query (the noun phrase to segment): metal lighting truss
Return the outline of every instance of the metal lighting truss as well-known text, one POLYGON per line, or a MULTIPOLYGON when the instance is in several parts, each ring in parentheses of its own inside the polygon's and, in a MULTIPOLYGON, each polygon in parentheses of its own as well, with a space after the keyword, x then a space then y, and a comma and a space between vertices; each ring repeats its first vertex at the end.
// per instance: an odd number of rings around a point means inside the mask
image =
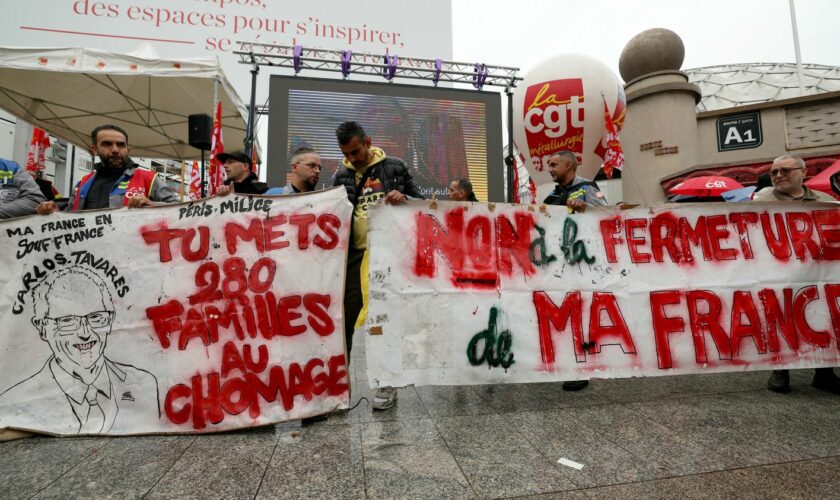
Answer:
POLYGON ((300 46, 280 45, 239 41, 239 50, 233 51, 239 58, 239 63, 261 66, 270 66, 294 69, 296 75, 304 69, 343 73, 345 79, 352 74, 379 75, 390 81, 395 77, 431 81, 436 85, 440 82, 468 83, 479 89, 486 85, 503 87, 510 89, 523 79, 517 76, 519 68, 446 61, 435 59, 401 58, 397 55, 363 53, 339 50, 307 48, 300 46))
POLYGON ((508 200, 513 201, 513 187, 510 181, 513 177, 513 128, 512 119, 513 89, 522 78, 517 75, 519 68, 446 61, 435 59, 401 58, 397 55, 364 53, 341 50, 306 48, 299 45, 283 45, 238 41, 239 49, 232 52, 239 57, 239 63, 251 65, 251 91, 247 132, 245 147, 249 155, 253 144, 254 121, 257 114, 268 114, 267 106, 257 107, 255 102, 257 77, 260 66, 278 67, 292 69, 297 76, 304 69, 341 73, 345 79, 353 74, 382 76, 391 83, 394 78, 401 78, 430 81, 436 86, 440 82, 467 83, 480 91, 485 85, 503 87, 507 97, 508 111, 507 121, 508 141, 508 155, 505 159, 508 183, 508 200))

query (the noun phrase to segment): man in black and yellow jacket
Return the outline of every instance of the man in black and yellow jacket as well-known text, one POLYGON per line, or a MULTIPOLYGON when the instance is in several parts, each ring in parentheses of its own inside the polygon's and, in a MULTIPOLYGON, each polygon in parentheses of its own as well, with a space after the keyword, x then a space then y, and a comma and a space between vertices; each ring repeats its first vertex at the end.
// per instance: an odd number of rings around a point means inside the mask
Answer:
MULTIPOLYGON (((367 136, 362 126, 355 122, 344 122, 336 130, 337 141, 345 159, 334 180, 334 186, 345 186, 350 202, 354 205, 351 242, 348 254, 344 304, 346 345, 348 357, 352 346, 352 337, 356 322, 363 305, 361 282, 361 268, 367 244, 368 208, 383 202, 393 204, 404 203, 408 198, 423 199, 422 194, 404 161, 398 158, 388 156, 379 148, 371 146, 371 138, 367 136)), ((392 407, 396 401, 397 395, 396 388, 384 387, 376 392, 372 407, 376 410, 384 410, 392 407)))

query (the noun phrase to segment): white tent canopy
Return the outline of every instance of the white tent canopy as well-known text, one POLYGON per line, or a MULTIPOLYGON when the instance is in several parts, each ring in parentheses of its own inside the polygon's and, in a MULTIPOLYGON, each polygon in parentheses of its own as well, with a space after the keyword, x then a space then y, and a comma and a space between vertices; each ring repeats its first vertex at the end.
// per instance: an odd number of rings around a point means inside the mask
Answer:
POLYGON ((0 107, 16 116, 76 145, 85 147, 90 144, 89 131, 101 124, 113 124, 127 130, 132 156, 165 159, 199 159, 201 152, 188 144, 188 115, 202 113, 215 116, 214 96, 216 92, 222 103, 222 126, 225 149, 242 149, 245 136, 247 111, 225 76, 216 58, 162 59, 155 57, 150 47, 142 47, 130 55, 85 48, 40 48, 0 47, 0 107))

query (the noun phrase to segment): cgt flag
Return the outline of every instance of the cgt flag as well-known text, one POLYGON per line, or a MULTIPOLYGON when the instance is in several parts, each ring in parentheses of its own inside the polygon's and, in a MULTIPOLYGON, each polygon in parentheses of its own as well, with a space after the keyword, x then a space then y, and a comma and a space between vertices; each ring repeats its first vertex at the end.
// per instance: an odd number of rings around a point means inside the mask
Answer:
POLYGON ((605 130, 601 143, 603 149, 603 156, 604 162, 602 167, 607 178, 612 178, 614 169, 623 170, 624 160, 623 151, 620 142, 617 129, 613 120, 610 115, 608 106, 605 99, 604 104, 605 130))
POLYGON ((251 161, 252 169, 255 174, 259 176, 259 167, 258 156, 256 148, 252 146, 251 155, 251 161))
POLYGON ((37 172, 45 169, 45 150, 50 147, 50 141, 46 132, 42 128, 35 127, 32 136, 27 156, 26 170, 30 172, 37 172))
POLYGON ((190 175, 189 198, 191 200, 201 199, 201 176, 198 162, 193 160, 190 175))
POLYGON ((223 153, 224 149, 222 131, 222 106, 221 101, 218 101, 213 126, 211 144, 211 155, 209 173, 209 195, 215 195, 219 186, 221 186, 224 180, 224 174, 220 164, 217 159, 217 155, 223 153))
POLYGON ((514 160, 513 171, 514 178, 513 183, 515 187, 513 203, 522 204, 536 204, 536 186, 533 179, 524 167, 525 159, 520 153, 514 160), (527 189, 523 184, 520 178, 523 171, 527 177, 527 189))

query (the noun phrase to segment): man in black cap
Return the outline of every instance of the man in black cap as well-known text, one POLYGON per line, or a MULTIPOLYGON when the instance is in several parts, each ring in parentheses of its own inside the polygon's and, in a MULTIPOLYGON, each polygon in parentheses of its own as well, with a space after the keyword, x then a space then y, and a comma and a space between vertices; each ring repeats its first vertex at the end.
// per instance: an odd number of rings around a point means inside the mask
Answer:
POLYGON ((243 151, 237 151, 230 153, 221 153, 216 156, 217 160, 223 164, 227 176, 223 185, 217 189, 217 194, 223 196, 231 193, 242 194, 264 194, 268 189, 267 184, 260 182, 258 177, 252 170, 250 157, 243 151))

